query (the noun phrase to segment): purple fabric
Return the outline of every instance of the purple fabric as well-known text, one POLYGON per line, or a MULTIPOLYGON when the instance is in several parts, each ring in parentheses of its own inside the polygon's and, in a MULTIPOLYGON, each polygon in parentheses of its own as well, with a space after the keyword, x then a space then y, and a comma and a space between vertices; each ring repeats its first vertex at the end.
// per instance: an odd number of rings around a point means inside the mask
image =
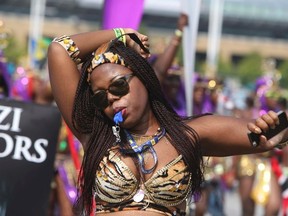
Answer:
POLYGON ((144 5, 144 0, 120 0, 122 1, 116 0, 105 0, 103 18, 103 23, 102 28, 105 29, 120 28, 132 28, 136 30, 138 30, 142 17, 144 5))
POLYGON ((177 113, 178 115, 183 116, 187 116, 186 108, 185 91, 184 83, 181 81, 179 88, 177 99, 178 101, 178 106, 176 106, 172 104, 171 104, 173 108, 177 113))
MULTIPOLYGON (((215 105, 212 103, 209 92, 205 91, 204 95, 203 96, 201 104, 195 104, 193 101, 193 105, 192 112, 193 110, 193 115, 197 115, 205 113, 215 113, 216 109, 215 105)), ((194 89, 196 84, 207 86, 204 88, 207 88, 209 80, 205 77, 196 72, 194 72, 193 80, 192 81, 194 84, 194 89)))
POLYGON ((74 204, 76 200, 77 192, 77 191, 76 187, 72 185, 69 183, 68 174, 65 169, 63 165, 62 165, 58 167, 58 170, 60 177, 63 182, 65 189, 66 194, 68 197, 71 203, 74 204))
POLYGON ((270 109, 267 104, 266 94, 269 90, 271 88, 271 84, 273 81, 272 82, 272 77, 266 76, 261 76, 256 80, 255 87, 255 91, 257 95, 258 99, 260 103, 260 112, 259 110, 260 115, 262 115, 268 112, 270 109))
POLYGON ((29 79, 28 77, 22 77, 14 81, 12 88, 12 90, 11 97, 15 97, 25 101, 30 101, 32 100, 31 95, 29 95, 28 87, 29 79))

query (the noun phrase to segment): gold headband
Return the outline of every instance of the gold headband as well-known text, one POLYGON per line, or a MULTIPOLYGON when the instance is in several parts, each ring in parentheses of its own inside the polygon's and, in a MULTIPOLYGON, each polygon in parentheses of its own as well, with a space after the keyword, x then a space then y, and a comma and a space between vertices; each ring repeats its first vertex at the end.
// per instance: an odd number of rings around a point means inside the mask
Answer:
POLYGON ((90 82, 90 77, 93 70, 98 66, 105 63, 112 63, 121 65, 127 67, 127 66, 123 58, 119 55, 115 53, 109 52, 105 52, 94 56, 89 67, 87 69, 88 75, 87 82, 90 82))

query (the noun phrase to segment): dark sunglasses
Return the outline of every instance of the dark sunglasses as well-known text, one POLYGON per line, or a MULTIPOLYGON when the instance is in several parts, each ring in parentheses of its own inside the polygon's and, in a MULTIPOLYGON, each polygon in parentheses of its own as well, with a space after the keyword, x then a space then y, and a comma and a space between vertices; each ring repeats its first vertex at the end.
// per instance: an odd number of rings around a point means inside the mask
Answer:
POLYGON ((130 89, 129 87, 129 83, 128 83, 133 74, 128 74, 114 80, 109 86, 108 89, 104 90, 99 90, 94 93, 92 93, 92 101, 94 105, 98 108, 102 110, 106 108, 109 104, 107 95, 107 91, 112 94, 116 96, 122 97, 128 93, 130 89))

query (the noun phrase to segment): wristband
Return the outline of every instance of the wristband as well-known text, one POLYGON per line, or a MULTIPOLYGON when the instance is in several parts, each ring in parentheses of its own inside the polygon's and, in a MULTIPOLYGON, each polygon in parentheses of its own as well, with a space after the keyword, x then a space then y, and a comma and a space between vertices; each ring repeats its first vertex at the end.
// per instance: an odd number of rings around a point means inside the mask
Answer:
POLYGON ((123 28, 114 28, 113 30, 115 34, 115 37, 118 38, 119 38, 119 40, 123 42, 126 47, 126 36, 124 36, 125 32, 123 28))
POLYGON ((183 32, 181 30, 177 29, 175 31, 175 35, 180 38, 183 36, 183 32))
POLYGON ((56 42, 62 46, 66 51, 71 59, 77 64, 81 63, 81 59, 78 57, 80 53, 80 51, 78 47, 77 47, 75 43, 69 36, 63 35, 64 36, 54 38, 53 41, 54 42, 56 42))
POLYGON ((126 36, 125 34, 124 36, 125 32, 123 28, 120 28, 121 33, 122 37, 122 40, 125 46, 126 46, 126 36))

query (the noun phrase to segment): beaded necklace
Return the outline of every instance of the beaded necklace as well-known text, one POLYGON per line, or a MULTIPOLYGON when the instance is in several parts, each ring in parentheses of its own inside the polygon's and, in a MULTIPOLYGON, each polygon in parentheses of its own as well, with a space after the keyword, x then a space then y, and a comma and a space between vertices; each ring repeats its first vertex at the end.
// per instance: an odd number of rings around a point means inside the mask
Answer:
POLYGON ((158 158, 155 149, 153 148, 153 144, 154 145, 165 135, 166 131, 163 127, 160 132, 153 136, 152 139, 149 140, 141 144, 137 144, 134 139, 132 135, 126 130, 124 130, 125 133, 128 139, 131 149, 122 149, 122 152, 126 154, 136 154, 140 165, 141 170, 144 174, 148 174, 152 173, 154 169, 155 169, 158 162, 158 158), (146 169, 145 167, 144 160, 144 152, 146 151, 148 150, 150 151, 152 155, 154 160, 154 164, 150 169, 146 169))
POLYGON ((130 132, 130 133, 134 139, 138 146, 140 145, 138 144, 141 144, 149 140, 154 139, 152 138, 161 132, 161 128, 158 128, 156 133, 152 135, 143 135, 137 134, 130 132))
MULTIPOLYGON (((159 133, 156 133, 152 138, 145 142, 137 145, 132 135, 126 130, 124 130, 128 140, 131 147, 131 149, 125 149, 121 148, 120 151, 125 154, 136 154, 139 161, 140 166, 142 173, 147 174, 148 174, 152 173, 154 169, 155 169, 158 162, 158 158, 155 149, 152 147, 166 134, 166 130, 163 128, 161 128, 159 133), (144 154, 148 149, 151 153, 153 157, 154 161, 154 165, 150 169, 146 169, 145 167, 144 158, 144 154)), ((112 131, 116 138, 116 144, 119 144, 121 141, 120 132, 120 128, 119 123, 123 122, 123 119, 121 111, 115 114, 113 119, 116 124, 115 126, 112 126, 112 131)))

